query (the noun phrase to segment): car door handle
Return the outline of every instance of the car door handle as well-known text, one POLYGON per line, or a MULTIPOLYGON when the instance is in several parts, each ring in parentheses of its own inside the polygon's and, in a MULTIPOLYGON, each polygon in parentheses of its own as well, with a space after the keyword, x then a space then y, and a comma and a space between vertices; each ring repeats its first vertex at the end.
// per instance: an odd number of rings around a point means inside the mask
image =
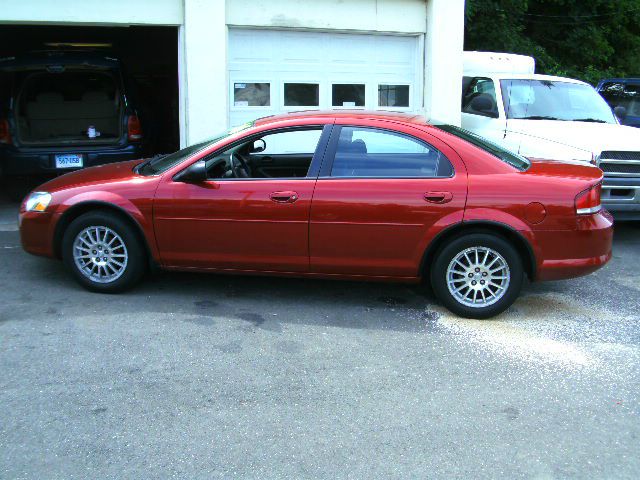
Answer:
POLYGON ((298 200, 299 197, 296 191, 279 191, 278 192, 274 192, 270 194, 270 198, 273 202, 280 203, 293 203, 298 200))
POLYGON ((428 192, 424 194, 424 200, 430 203, 442 204, 450 202, 454 195, 450 192, 428 192))

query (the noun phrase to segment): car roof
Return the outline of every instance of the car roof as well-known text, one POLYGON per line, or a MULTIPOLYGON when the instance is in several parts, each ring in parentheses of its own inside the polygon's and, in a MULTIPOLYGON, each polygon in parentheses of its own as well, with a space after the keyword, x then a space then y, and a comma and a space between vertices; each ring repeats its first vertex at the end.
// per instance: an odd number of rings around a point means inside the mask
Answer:
POLYGON ((423 125, 423 126, 428 124, 427 120, 421 115, 413 113, 408 113, 389 111, 348 110, 347 110, 307 110, 290 112, 260 118, 254 121, 255 127, 286 121, 301 119, 307 120, 316 119, 322 123, 332 123, 334 119, 367 120, 384 120, 423 125))

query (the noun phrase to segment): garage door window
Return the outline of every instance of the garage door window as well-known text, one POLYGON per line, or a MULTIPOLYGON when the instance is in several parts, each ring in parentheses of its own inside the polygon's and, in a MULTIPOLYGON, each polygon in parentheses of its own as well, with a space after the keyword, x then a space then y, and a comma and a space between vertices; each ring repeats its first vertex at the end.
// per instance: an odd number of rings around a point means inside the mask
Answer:
POLYGON ((319 107, 319 84, 315 83, 284 83, 284 106, 319 107))
POLYGON ((409 85, 378 85, 378 107, 386 107, 405 108, 409 107, 409 85))
POLYGON ((337 107, 365 107, 365 84, 332 84, 332 106, 337 107))
POLYGON ((266 106, 270 106, 270 83, 242 83, 236 82, 234 85, 234 106, 239 107, 266 106))
POLYGON ((331 177, 346 177, 413 178, 450 177, 453 173, 453 167, 446 157, 435 148, 415 138, 399 133, 386 130, 352 127, 342 127, 331 172, 331 177))

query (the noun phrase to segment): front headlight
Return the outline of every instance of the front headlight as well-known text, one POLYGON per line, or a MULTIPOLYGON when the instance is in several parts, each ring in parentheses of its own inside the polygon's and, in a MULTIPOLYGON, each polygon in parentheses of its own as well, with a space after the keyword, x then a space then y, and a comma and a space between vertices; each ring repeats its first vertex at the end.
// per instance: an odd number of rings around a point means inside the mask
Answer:
POLYGON ((51 201, 52 197, 50 193, 44 192, 32 192, 29 196, 26 201, 25 205, 26 211, 33 211, 44 212, 48 206, 51 201))

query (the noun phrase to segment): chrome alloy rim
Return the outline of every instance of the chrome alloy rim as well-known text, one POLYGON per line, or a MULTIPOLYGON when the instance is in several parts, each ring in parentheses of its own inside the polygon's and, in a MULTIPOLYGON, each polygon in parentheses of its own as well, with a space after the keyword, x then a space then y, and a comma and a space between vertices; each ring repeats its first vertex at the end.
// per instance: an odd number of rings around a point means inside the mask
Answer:
POLYGON ((109 283, 118 279, 125 271, 128 261, 128 253, 124 241, 114 230, 104 226, 90 226, 81 231, 75 238, 73 246, 73 255, 75 264, 81 273, 90 280, 97 283, 109 283))
POLYGON ((510 270, 506 261, 497 251, 484 247, 471 247, 459 253, 450 263, 447 269, 447 284, 449 291, 458 302, 466 306, 476 308, 486 307, 494 304, 502 298, 508 289, 510 281, 510 270))

